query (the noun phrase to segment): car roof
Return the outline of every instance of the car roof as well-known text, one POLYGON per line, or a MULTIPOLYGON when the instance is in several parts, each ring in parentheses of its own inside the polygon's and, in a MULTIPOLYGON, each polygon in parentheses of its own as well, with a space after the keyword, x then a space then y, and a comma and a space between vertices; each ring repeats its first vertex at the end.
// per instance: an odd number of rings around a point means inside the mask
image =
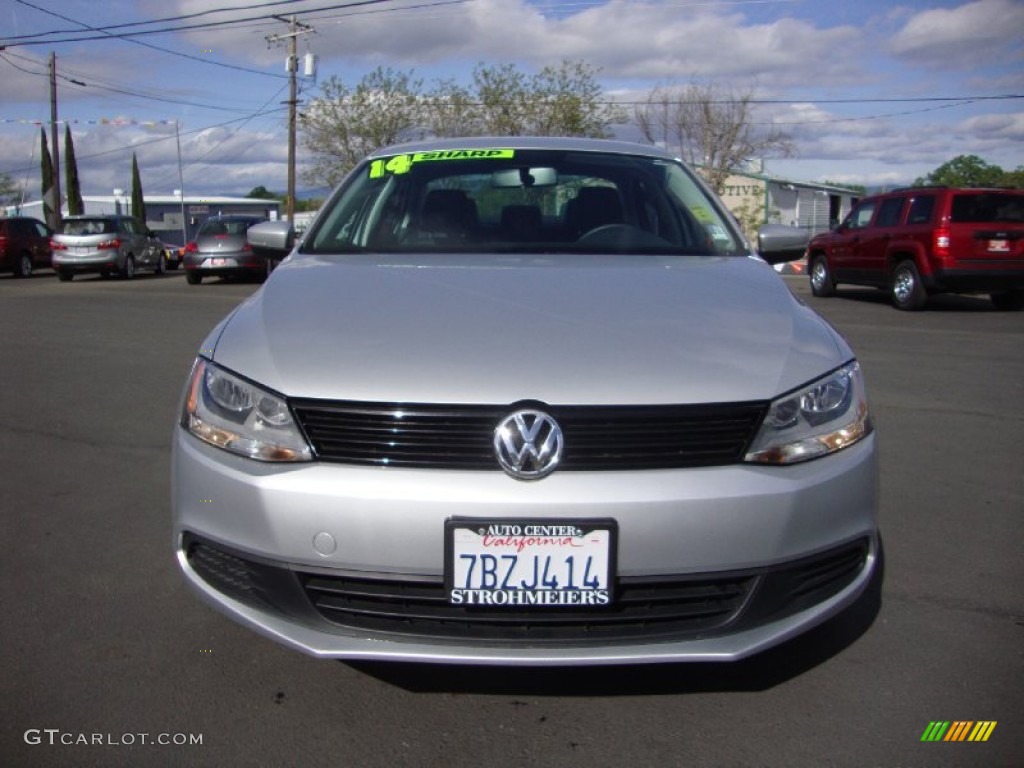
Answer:
POLYGON ((529 150, 550 150, 596 152, 653 157, 661 159, 674 159, 673 155, 655 146, 615 140, 568 137, 499 136, 497 137, 470 137, 428 140, 393 145, 376 150, 367 157, 372 158, 403 153, 466 149, 488 149, 499 148, 529 150))

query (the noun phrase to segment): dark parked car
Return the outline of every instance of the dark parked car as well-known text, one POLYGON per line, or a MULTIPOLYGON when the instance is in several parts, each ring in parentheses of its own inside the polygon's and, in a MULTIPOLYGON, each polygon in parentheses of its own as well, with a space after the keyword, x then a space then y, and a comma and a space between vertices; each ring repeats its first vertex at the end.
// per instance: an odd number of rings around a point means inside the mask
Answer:
POLYGON ((51 244, 52 230, 45 224, 33 218, 25 217, 0 218, 0 272, 13 272, 16 277, 28 277, 36 267, 51 267, 51 244))
POLYGON ((204 276, 240 277, 265 277, 272 268, 272 263, 265 257, 253 251, 247 240, 247 232, 250 227, 267 219, 261 217, 247 216, 224 216, 209 219, 201 225, 195 240, 186 245, 183 264, 188 282, 194 285, 200 283, 204 276))
POLYGON ((52 264, 61 281, 69 281, 78 273, 98 273, 105 278, 115 273, 131 280, 138 269, 148 269, 162 275, 166 267, 164 248, 153 232, 147 230, 141 221, 130 216, 116 215, 85 215, 64 218, 58 233, 53 236, 52 243, 53 253, 52 264))
POLYGON ((1024 190, 985 188, 917 187, 863 199, 836 229, 813 238, 807 249, 811 287, 816 296, 833 296, 837 282, 868 285, 889 289, 895 307, 909 311, 923 307, 929 295, 943 292, 988 293, 997 309, 1016 310, 1024 309, 1024 190))

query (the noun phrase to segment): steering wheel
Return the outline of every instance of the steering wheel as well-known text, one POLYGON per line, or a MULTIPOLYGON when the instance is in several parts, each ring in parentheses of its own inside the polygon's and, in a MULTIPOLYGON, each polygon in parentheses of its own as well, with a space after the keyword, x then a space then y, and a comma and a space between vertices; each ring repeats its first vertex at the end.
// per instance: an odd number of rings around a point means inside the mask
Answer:
POLYGON ((598 226, 584 233, 575 241, 579 244, 597 246, 620 247, 624 246, 641 247, 653 247, 662 248, 671 246, 670 242, 661 237, 641 228, 632 225, 619 223, 611 223, 598 226))

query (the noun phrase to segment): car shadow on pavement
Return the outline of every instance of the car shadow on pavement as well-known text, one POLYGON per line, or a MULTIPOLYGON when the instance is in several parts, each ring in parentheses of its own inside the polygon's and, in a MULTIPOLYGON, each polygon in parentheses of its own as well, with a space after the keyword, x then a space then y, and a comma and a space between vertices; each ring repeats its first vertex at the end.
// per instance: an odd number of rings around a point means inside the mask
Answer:
POLYGON ((463 693, 534 696, 622 696, 725 692, 747 692, 768 690, 822 664, 851 645, 870 629, 881 609, 885 558, 881 556, 872 582, 858 601, 840 614, 801 636, 753 657, 730 663, 684 663, 572 667, 507 667, 376 662, 342 662, 351 668, 387 683, 417 693, 463 693))
MULTIPOLYGON (((929 297, 925 307, 918 312, 925 314, 932 312, 992 312, 996 311, 987 295, 938 294, 929 297)), ((891 305, 892 301, 887 291, 870 288, 838 288, 835 297, 827 301, 833 301, 837 298, 844 300, 851 300, 868 304, 891 305)))

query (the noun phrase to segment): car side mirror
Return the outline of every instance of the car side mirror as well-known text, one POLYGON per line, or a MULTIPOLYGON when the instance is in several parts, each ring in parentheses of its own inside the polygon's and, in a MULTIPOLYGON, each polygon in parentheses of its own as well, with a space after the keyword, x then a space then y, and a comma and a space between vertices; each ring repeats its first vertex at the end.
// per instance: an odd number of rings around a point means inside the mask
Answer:
POLYGON ((247 230, 247 241, 255 253, 277 260, 282 259, 288 255, 294 247, 295 233, 290 223, 286 221, 269 221, 256 224, 247 230))
POLYGON ((758 251, 760 256, 770 264, 777 264, 796 260, 803 257, 810 239, 810 234, 806 229, 778 224, 767 224, 758 229, 758 251))

